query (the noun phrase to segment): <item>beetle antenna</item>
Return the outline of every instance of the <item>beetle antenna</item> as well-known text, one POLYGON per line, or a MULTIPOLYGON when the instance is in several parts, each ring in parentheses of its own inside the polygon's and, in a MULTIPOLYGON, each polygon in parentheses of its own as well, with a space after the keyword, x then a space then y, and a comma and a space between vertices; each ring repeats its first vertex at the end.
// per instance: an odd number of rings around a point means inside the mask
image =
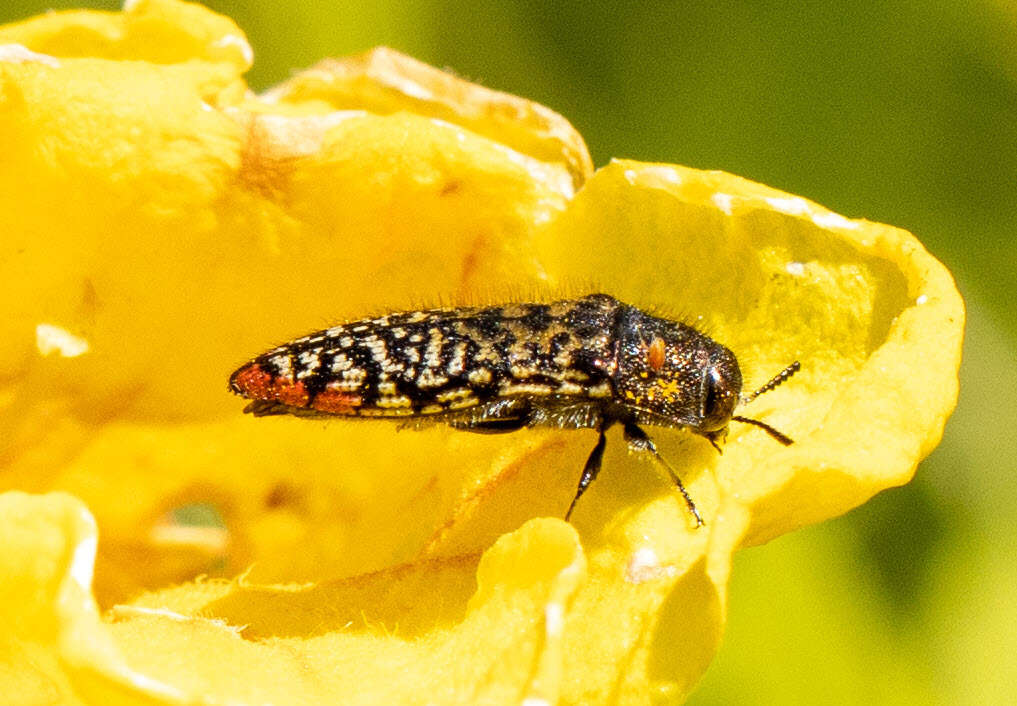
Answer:
MULTIPOLYGON (((742 397, 739 403, 747 404, 759 396, 774 389, 786 381, 801 369, 800 361, 795 361, 750 395, 742 397)), ((767 432, 770 436, 783 445, 787 446, 794 443, 791 438, 764 422, 751 418, 735 415, 730 419, 756 426, 767 432)))
MULTIPOLYGON (((746 404, 752 401, 759 396, 774 389, 783 383, 800 370, 801 366, 799 361, 795 361, 783 370, 761 387, 750 395, 744 397, 740 400, 741 404, 746 404)), ((739 421, 747 421, 743 419, 739 421)))
POLYGON ((761 421, 754 419, 736 415, 731 417, 732 420, 750 424, 761 428, 777 441, 783 445, 788 446, 794 443, 793 439, 782 433, 771 426, 761 421))

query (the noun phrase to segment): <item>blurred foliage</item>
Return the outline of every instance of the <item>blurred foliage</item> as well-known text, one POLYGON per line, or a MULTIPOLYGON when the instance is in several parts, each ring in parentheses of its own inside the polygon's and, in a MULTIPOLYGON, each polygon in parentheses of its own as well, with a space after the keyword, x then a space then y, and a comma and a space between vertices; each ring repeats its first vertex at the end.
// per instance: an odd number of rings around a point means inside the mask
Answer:
MULTIPOLYGON (((546 3, 535 0, 277 2, 208 2, 246 30, 257 55, 249 82, 260 90, 323 57, 345 55, 383 43, 487 85, 538 100, 566 115, 585 136, 598 165, 615 156, 723 169, 808 197, 849 216, 862 216, 911 229, 952 270, 969 305, 969 323, 960 404, 941 445, 908 487, 885 494, 843 518, 743 553, 735 563, 726 643, 691 703, 796 703, 978 704, 1008 702, 1017 684, 1017 602, 1014 598, 1017 488, 1012 470, 1017 453, 1017 375, 1017 237, 1017 10, 1005 0, 862 0, 854 3, 745 1, 609 3, 546 3)), ((0 22, 67 7, 118 8, 114 2, 8 2, 0 8, 0 22)))

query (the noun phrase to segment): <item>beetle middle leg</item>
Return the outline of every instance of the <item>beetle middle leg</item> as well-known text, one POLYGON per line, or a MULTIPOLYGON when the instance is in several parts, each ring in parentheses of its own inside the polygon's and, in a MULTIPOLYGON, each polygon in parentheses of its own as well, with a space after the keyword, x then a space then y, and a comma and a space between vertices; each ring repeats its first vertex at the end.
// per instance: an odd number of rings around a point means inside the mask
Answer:
POLYGON ((575 495, 565 515, 564 519, 568 522, 577 502, 600 471, 602 463, 603 455, 606 445, 606 431, 610 424, 610 422, 599 426, 599 438, 597 444, 591 452, 587 460, 575 495))

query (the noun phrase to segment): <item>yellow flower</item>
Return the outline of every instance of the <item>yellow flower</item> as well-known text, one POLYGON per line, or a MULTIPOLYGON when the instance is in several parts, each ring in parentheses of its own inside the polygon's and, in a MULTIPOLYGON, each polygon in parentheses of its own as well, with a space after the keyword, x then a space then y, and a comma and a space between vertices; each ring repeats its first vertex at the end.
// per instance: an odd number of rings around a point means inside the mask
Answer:
POLYGON ((807 201, 724 173, 619 161, 594 173, 582 139, 563 118, 527 101, 481 88, 387 50, 321 63, 260 97, 248 93, 242 79, 252 52, 230 20, 176 0, 141 0, 116 13, 56 13, 0 28, 0 208, 0 291, 5 308, 0 339, 0 541, 0 691, 19 703, 623 703, 683 699, 711 659, 722 631, 731 555, 736 549, 847 511, 883 488, 904 483, 938 440, 955 398, 964 308, 948 273, 908 232, 841 217, 807 201), (560 520, 593 441, 591 432, 530 431, 492 438, 437 428, 398 434, 395 425, 250 418, 225 389, 230 370, 270 346, 334 321, 426 304, 586 293, 594 289, 687 317, 738 354, 751 389, 797 358, 803 372, 746 409, 796 439, 787 449, 751 426, 733 425, 723 456, 687 432, 654 431, 661 452, 680 472, 708 523, 696 531, 669 480, 612 436, 601 475, 568 525, 560 520))

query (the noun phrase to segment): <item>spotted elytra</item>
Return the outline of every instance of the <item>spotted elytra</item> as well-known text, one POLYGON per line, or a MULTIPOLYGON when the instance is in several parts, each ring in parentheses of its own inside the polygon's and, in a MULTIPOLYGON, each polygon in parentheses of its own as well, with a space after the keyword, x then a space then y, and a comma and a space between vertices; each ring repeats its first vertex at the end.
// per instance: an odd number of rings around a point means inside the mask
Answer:
POLYGON ((230 377, 231 391, 253 401, 243 410, 258 416, 279 414, 429 420, 472 432, 499 433, 537 426, 598 430, 599 439, 588 458, 565 519, 569 519, 578 500, 600 470, 609 427, 620 423, 630 448, 648 452, 666 468, 699 527, 704 520, 676 473, 660 454, 641 426, 684 428, 704 437, 719 450, 731 419, 757 426, 785 446, 793 440, 762 421, 734 415, 735 407, 779 386, 801 368, 795 361, 751 395, 741 396, 742 377, 733 352, 686 324, 654 316, 602 293, 583 297, 553 302, 446 308, 403 312, 350 322, 288 342, 253 359, 230 377))

